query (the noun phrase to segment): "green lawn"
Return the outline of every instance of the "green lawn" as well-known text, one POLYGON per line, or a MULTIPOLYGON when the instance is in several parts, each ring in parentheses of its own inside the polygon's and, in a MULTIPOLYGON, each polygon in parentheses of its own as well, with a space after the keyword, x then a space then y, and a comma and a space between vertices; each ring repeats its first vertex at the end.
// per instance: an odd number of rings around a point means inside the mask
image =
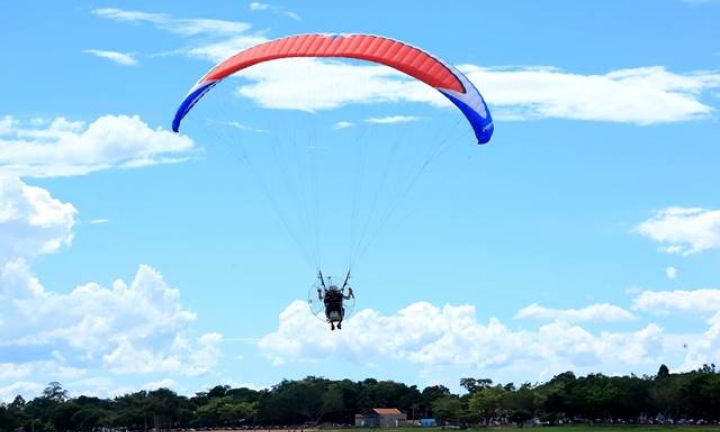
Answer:
MULTIPOLYGON (((637 430, 637 432, 720 432, 720 426, 715 425, 693 426, 675 426, 669 425, 665 426, 651 425, 610 425, 606 426, 602 425, 569 425, 567 426, 539 427, 525 427, 526 430, 534 432, 592 432, 598 429, 631 430, 637 430)), ((423 431, 432 432, 439 432, 443 430, 438 427, 431 428, 407 427, 401 427, 399 428, 378 429, 360 428, 355 428, 355 430, 360 430, 390 432, 419 432, 423 431)), ((501 428, 496 428, 466 429, 467 432, 487 432, 494 429, 523 430, 513 426, 509 426, 501 428)), ((458 429, 445 429, 448 431, 453 431, 458 429)), ((325 430, 324 431, 330 432, 333 430, 325 430)))
POLYGON ((542 427, 540 430, 550 432, 588 432, 599 428, 608 429, 627 430, 634 429, 639 431, 637 432, 666 432, 670 431, 675 432, 720 432, 720 426, 675 426, 669 425, 665 426, 653 425, 612 425, 606 426, 598 425, 594 426, 584 425, 570 425, 568 426, 542 427))

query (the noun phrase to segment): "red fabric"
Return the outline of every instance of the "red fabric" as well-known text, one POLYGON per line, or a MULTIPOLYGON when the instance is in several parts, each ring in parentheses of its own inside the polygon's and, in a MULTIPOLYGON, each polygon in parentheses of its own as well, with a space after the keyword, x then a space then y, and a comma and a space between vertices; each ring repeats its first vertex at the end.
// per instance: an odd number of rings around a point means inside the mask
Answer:
POLYGON ((448 89, 462 93, 466 90, 456 76, 442 63, 427 53, 398 41, 377 36, 361 35, 338 36, 334 37, 325 35, 303 35, 283 38, 267 42, 250 48, 239 53, 219 64, 205 76, 204 80, 219 80, 248 67, 263 62, 276 59, 294 57, 336 57, 360 59, 386 65, 405 73, 434 87, 448 89))

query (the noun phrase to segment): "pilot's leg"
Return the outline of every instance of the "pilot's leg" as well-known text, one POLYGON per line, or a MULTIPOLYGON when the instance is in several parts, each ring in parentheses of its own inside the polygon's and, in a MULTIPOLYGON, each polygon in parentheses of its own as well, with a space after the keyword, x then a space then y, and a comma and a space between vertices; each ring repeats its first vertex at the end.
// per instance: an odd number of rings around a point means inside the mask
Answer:
POLYGON ((343 306, 341 309, 340 321, 338 323, 337 328, 340 329, 342 328, 341 325, 344 318, 345 309, 343 306))

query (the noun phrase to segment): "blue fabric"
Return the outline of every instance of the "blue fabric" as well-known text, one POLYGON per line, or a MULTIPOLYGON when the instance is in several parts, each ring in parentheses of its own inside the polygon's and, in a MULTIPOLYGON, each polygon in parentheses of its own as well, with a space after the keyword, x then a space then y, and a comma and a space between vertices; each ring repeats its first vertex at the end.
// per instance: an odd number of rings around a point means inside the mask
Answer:
POLYGON ((189 94, 185 98, 177 110, 172 123, 172 130, 177 133, 179 130, 180 125, 183 119, 192 108, 213 86, 217 84, 217 81, 211 81, 198 88, 189 94))
POLYGON ((465 116, 471 125, 473 129, 479 144, 484 144, 490 141, 494 130, 493 120, 486 105, 485 108, 488 117, 483 118, 478 112, 460 100, 447 93, 442 92, 445 96, 457 106, 465 116))

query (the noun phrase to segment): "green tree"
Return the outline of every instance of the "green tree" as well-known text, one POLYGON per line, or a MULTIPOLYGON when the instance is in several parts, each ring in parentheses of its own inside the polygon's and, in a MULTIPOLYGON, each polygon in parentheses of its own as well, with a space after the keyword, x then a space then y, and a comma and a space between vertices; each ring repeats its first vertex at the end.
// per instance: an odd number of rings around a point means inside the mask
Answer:
POLYGON ((459 421, 463 413, 463 404, 459 397, 455 395, 450 395, 435 400, 432 404, 432 410, 435 417, 440 423, 459 421))
POLYGON ((49 383, 47 387, 43 391, 43 395, 42 397, 56 403, 61 403, 67 400, 68 394, 67 390, 63 389, 61 383, 53 381, 49 383))
POLYGON ((468 393, 473 394, 481 390, 488 388, 492 385, 493 381, 491 379, 485 378, 478 379, 472 378, 461 378, 460 385, 466 389, 468 393))
POLYGON ((76 403, 71 401, 59 404, 54 408, 50 416, 50 420, 54 426, 59 431, 66 431, 83 429, 74 423, 72 419, 75 413, 77 413, 82 407, 76 403))
POLYGON ((521 428, 526 421, 532 418, 535 414, 539 405, 540 393, 527 382, 514 392, 508 392, 504 401, 509 414, 509 419, 514 422, 521 428))
POLYGON ((508 394, 511 394, 503 387, 498 385, 493 387, 487 387, 472 394, 469 400, 469 407, 470 411, 478 413, 484 420, 486 425, 488 425, 492 419, 499 416, 502 407, 503 407, 508 394))

